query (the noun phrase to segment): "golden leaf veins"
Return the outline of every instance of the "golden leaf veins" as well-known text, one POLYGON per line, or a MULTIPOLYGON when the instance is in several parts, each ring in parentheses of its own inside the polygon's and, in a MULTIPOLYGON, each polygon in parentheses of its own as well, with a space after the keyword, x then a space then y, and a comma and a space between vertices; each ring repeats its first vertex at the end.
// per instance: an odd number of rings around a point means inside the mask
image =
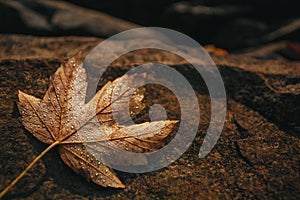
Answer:
MULTIPOLYGON (((81 55, 79 53, 68 59, 66 63, 62 64, 50 78, 50 84, 43 100, 19 91, 19 97, 18 108, 22 117, 22 123, 28 131, 40 141, 54 146, 58 145, 60 156, 65 163, 76 172, 81 174, 95 183, 104 187, 125 188, 124 184, 121 182, 112 169, 107 166, 100 160, 95 158, 95 154, 104 155, 115 149, 107 141, 112 141, 117 146, 122 149, 139 153, 143 152, 156 150, 164 144, 163 139, 169 135, 177 121, 171 120, 148 122, 126 126, 121 126, 113 119, 113 114, 112 104, 114 104, 114 112, 120 111, 124 109, 127 102, 122 101, 129 92, 128 85, 133 81, 137 81, 140 75, 124 76, 106 84, 88 103, 85 103, 87 84, 86 72, 81 62, 81 55), (118 81, 121 81, 121 88, 118 88, 118 95, 115 101, 112 103, 112 96, 118 81)), ((143 109, 145 105, 142 102, 144 93, 134 92, 130 99, 139 109, 143 109)))

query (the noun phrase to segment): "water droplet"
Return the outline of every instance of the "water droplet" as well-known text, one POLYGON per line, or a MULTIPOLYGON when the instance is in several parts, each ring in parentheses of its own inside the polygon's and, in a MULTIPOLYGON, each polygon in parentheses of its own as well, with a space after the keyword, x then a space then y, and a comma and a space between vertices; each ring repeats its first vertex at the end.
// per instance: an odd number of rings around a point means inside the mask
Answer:
POLYGON ((72 124, 71 129, 74 129, 74 126, 72 124))

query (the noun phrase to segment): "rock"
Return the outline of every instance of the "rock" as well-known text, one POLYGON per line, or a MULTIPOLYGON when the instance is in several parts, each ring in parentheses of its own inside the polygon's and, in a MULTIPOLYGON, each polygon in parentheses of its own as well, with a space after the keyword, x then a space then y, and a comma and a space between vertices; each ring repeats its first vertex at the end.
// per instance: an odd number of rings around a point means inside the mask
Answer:
POLYGON ((88 51, 92 49, 97 44, 103 40, 95 37, 78 37, 74 36, 66 37, 40 37, 25 35, 1 35, 0 40, 0 44, 2 48, 0 50, 0 59, 14 59, 37 58, 51 58, 64 57, 72 55, 80 50, 84 51, 88 51), (65 48, 60 48, 62 46, 65 48))
POLYGON ((2 25, 0 28, 0 32, 5 33, 21 33, 41 35, 84 35, 108 37, 122 31, 138 27, 138 25, 111 16, 100 12, 87 9, 62 1, 37 1, 33 0, 17 1, 8 1, 2 0, 0 3, 0 21, 2 25))
MULTIPOLYGON (((300 198, 299 188, 300 184, 299 164, 300 160, 300 149, 299 130, 297 117, 299 112, 299 62, 260 60, 249 57, 236 55, 220 56, 212 56, 222 75, 227 92, 228 104, 228 110, 225 125, 217 144, 209 155, 203 159, 199 159, 198 152, 207 129, 210 117, 210 99, 204 85, 195 74, 191 66, 179 57, 166 52, 150 50, 141 50, 139 55, 133 53, 123 56, 112 63, 99 84, 103 85, 107 80, 111 80, 121 75, 134 66, 149 61, 157 60, 169 65, 185 75, 195 89, 198 99, 201 112, 200 125, 197 135, 191 147, 179 159, 169 166, 158 171, 138 175, 118 172, 119 176, 126 185, 126 189, 120 190, 100 187, 94 184, 87 182, 62 163, 55 149, 46 155, 38 165, 30 171, 30 175, 23 178, 17 186, 7 194, 6 199, 85 199, 89 198, 104 199, 173 199, 225 198, 229 199, 246 198, 279 198, 296 199, 300 198)), ((41 97, 47 89, 50 76, 69 53, 81 49, 86 53, 102 39, 97 38, 77 37, 64 37, 56 38, 10 35, 0 36, 1 47, 0 52, 0 91, 1 116, 0 121, 0 151, 1 189, 8 185, 46 145, 37 142, 22 126, 18 120, 19 116, 16 106, 18 89, 36 96, 41 97), (27 47, 28 52, 22 51, 27 47)), ((150 87, 147 102, 153 99, 167 108, 170 116, 179 116, 178 107, 167 103, 175 98, 161 88, 150 87)), ((124 48, 126 44, 117 43, 116 48, 124 48)))

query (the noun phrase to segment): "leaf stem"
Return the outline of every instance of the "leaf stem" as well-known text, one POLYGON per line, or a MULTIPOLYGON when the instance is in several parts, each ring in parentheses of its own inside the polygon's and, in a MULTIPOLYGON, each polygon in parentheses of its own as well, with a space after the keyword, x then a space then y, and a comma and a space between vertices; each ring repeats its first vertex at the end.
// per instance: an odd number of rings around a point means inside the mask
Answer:
POLYGON ((34 159, 21 174, 12 181, 11 184, 6 187, 0 194, 0 199, 17 183, 35 164, 49 151, 60 143, 62 141, 56 141, 50 145, 34 159))

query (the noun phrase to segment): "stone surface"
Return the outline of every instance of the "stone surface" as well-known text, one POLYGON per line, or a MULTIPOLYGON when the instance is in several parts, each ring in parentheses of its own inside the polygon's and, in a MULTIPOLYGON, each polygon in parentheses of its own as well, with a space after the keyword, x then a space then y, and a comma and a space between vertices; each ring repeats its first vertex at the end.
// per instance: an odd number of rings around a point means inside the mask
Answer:
MULTIPOLYGON (((142 174, 117 173, 126 186, 124 190, 106 188, 102 188, 85 180, 62 163, 55 148, 50 152, 7 194, 6 199, 186 199, 210 199, 221 198, 230 199, 245 198, 272 199, 276 198, 295 199, 300 199, 300 155, 299 122, 298 118, 299 112, 299 62, 260 60, 245 56, 239 55, 218 56, 212 55, 223 77, 227 93, 228 103, 228 110, 225 124, 221 136, 213 150, 205 159, 198 159, 198 152, 207 129, 210 116, 210 100, 203 82, 194 76, 194 72, 190 65, 177 56, 166 52, 150 50, 140 50, 121 57, 110 66, 100 81, 100 85, 121 75, 134 66, 149 61, 158 61, 173 67, 186 76, 195 89, 200 105, 201 115, 200 124, 197 135, 192 145, 176 162, 165 168, 154 172, 142 174)), ((0 52, 0 103, 1 107, 0 130, 0 184, 0 190, 10 183, 30 162, 34 157, 46 147, 31 136, 24 128, 18 120, 20 116, 16 107, 18 89, 41 98, 48 86, 49 78, 66 56, 70 55, 81 49, 85 54, 102 40, 98 38, 76 37, 61 37, 57 38, 14 35, 1 35, 0 40, 1 47, 0 52)), ((179 116, 178 105, 167 103, 176 99, 162 88, 152 86, 149 90, 145 100, 149 106, 154 103, 160 103, 167 108, 170 118, 179 116)), ((116 45, 116 48, 125 48, 125 45, 116 45)))

